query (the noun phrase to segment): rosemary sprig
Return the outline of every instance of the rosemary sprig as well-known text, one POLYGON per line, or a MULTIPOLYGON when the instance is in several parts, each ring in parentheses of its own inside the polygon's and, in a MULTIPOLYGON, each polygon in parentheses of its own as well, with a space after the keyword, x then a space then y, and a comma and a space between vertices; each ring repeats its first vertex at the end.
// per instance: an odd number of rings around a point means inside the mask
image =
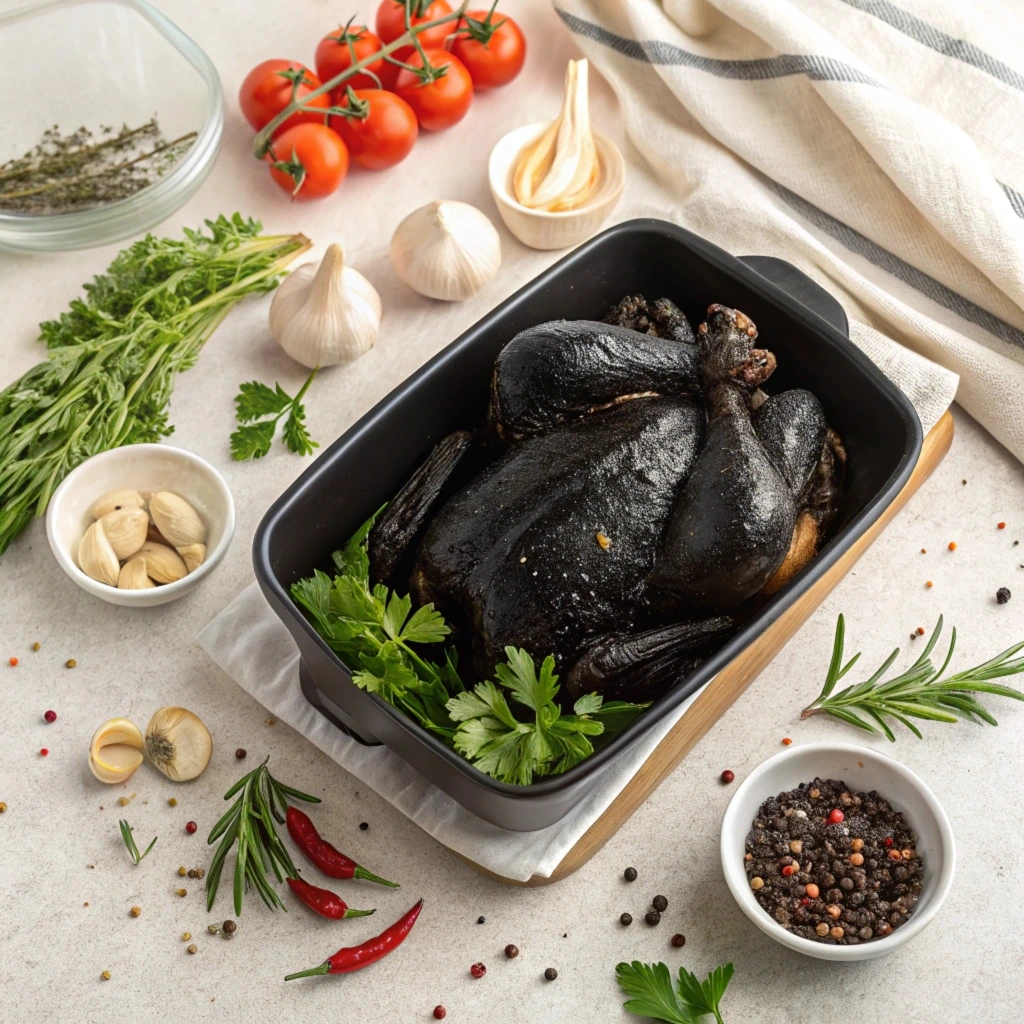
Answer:
POLYGON ((858 652, 843 666, 845 624, 841 614, 837 624, 832 659, 822 691, 801 713, 801 720, 816 714, 827 714, 865 731, 882 732, 891 742, 896 739, 885 718, 896 719, 920 739, 922 734, 910 719, 955 723, 960 719, 996 726, 998 721, 971 694, 984 693, 1024 700, 1024 692, 989 681, 1024 672, 1024 656, 1016 657, 1024 648, 1024 642, 1016 644, 983 664, 941 679, 951 660, 956 642, 956 629, 952 630, 948 651, 941 667, 936 671, 929 657, 944 627, 941 615, 923 651, 910 668, 886 682, 879 682, 900 653, 898 647, 871 677, 862 683, 850 686, 833 695, 836 683, 847 674, 860 657, 858 652))
POLYGON ((126 820, 120 819, 119 825, 122 838, 134 864, 137 865, 148 855, 157 841, 157 837, 154 838, 144 852, 140 854, 132 834, 133 830, 126 820))
POLYGON ((273 823, 285 824, 289 796, 306 802, 320 803, 318 798, 302 793, 275 780, 267 769, 268 757, 254 770, 235 783, 224 796, 225 801, 240 793, 237 800, 213 828, 208 838, 208 845, 222 839, 214 854, 207 877, 207 908, 212 909, 227 854, 237 840, 233 887, 235 915, 241 915, 244 892, 251 886, 256 889, 268 907, 286 909, 277 891, 266 875, 271 869, 280 884, 285 877, 298 878, 298 872, 273 823))

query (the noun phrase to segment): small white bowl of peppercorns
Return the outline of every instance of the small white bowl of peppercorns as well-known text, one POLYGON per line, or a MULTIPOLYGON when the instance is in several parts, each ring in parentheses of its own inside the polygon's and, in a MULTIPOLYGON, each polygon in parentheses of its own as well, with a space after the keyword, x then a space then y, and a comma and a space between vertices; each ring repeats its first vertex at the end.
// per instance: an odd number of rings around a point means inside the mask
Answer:
POLYGON ((738 787, 729 804, 722 824, 721 851, 725 879, 737 903, 756 926, 783 945, 812 957, 842 961, 863 960, 887 954, 916 936, 935 916, 949 891, 955 869, 955 844, 949 820, 931 790, 908 767, 872 749, 852 744, 814 744, 789 748, 758 766, 738 787))

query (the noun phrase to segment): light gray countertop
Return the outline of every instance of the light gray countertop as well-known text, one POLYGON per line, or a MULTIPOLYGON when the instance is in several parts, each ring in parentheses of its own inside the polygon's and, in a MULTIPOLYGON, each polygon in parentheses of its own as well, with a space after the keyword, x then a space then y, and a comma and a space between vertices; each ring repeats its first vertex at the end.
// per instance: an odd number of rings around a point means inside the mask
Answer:
MULTIPOLYGON (((931 927, 893 956, 850 966, 814 961, 784 950, 754 928, 733 903, 720 873, 717 830, 731 791, 717 780, 725 767, 740 779, 790 735, 795 742, 861 739, 841 723, 796 718, 822 684, 837 613, 846 613, 849 651, 861 649, 871 669, 918 625, 930 628, 941 611, 958 629, 960 667, 1024 638, 1024 545, 1024 478, 1019 464, 959 412, 953 450, 939 469, 790 643, 616 836, 577 875, 545 889, 507 888, 476 874, 284 725, 266 725, 267 713, 213 666, 194 641, 200 628, 251 579, 249 544, 264 510, 307 463, 279 448, 257 464, 232 464, 227 448, 238 382, 255 378, 297 387, 305 375, 268 338, 265 298, 236 310, 174 390, 172 442, 204 456, 224 473, 237 501, 239 530, 225 562, 192 596, 149 611, 114 608, 75 588, 49 554, 42 522, 35 522, 0 560, 0 692, 5 717, 0 752, 0 879, 0 1021, 125 1023, 139 1021, 426 1021, 437 1003, 448 1006, 447 1020, 523 1024, 625 1020, 613 968, 621 959, 662 960, 700 973, 731 959, 737 972, 722 1007, 725 1021, 931 1022, 979 1016, 996 1023, 1019 1019, 1017 984, 1024 951, 1024 863, 1018 794, 1024 774, 1024 706, 989 699, 1001 727, 928 725, 923 742, 901 733, 892 752, 925 778, 951 816, 960 863, 949 900, 931 927), (342 889, 349 903, 379 908, 373 922, 322 922, 299 908, 272 915, 251 893, 234 940, 207 935, 206 925, 229 915, 227 890, 208 916, 201 883, 177 877, 176 866, 209 866, 204 836, 225 807, 219 797, 242 772, 233 750, 248 750, 247 768, 269 753, 277 777, 324 800, 315 817, 326 836, 372 869, 403 882, 397 893, 355 883, 342 889), (175 785, 144 765, 124 788, 100 786, 86 768, 88 740, 102 720, 123 714, 144 727, 154 709, 178 703, 200 714, 215 735, 214 761, 195 784, 175 785), (422 918, 401 952, 362 974, 284 984, 281 978, 388 924, 421 895, 427 900, 422 918), (160 840, 140 867, 129 862, 116 826, 123 815, 141 843, 160 840), (657 892, 670 900, 660 927, 648 928, 641 918, 657 892), (200 953, 188 957, 180 935, 190 930, 200 953), (1000 585, 1015 592, 1005 607, 993 600, 1000 585), (485 979, 468 976, 476 960, 489 966, 485 979), (500 952, 511 941, 522 953, 510 962, 500 952), (677 930, 688 939, 682 951, 668 945, 677 930), (632 886, 621 879, 628 864, 640 872, 632 886), (636 918, 629 930, 617 924, 626 909, 636 918), (547 966, 559 969, 555 983, 542 980, 547 966)), ((497 280, 467 304, 443 306, 418 299, 396 281, 386 263, 387 241, 400 214, 441 195, 474 202, 496 219, 484 179, 485 154, 506 129, 548 109, 572 43, 543 3, 514 5, 531 38, 530 66, 522 82, 484 101, 449 135, 422 139, 414 158, 386 179, 354 175, 336 201, 290 207, 246 153, 251 135, 235 111, 234 92, 247 67, 271 56, 303 56, 345 10, 314 0, 283 7, 268 0, 231 11, 192 0, 162 5, 209 51, 224 77, 228 117, 223 153, 208 183, 160 233, 236 208, 264 219, 269 230, 304 230, 321 246, 338 238, 381 292, 386 315, 379 345, 355 366, 324 374, 309 396, 309 426, 323 442, 333 439, 417 366, 556 257, 527 251, 503 232, 506 262, 497 280)), ((83 280, 105 267, 116 248, 35 258, 0 256, 0 296, 6 346, 1 385, 41 358, 33 326, 61 311, 83 280)), ((598 83, 594 119, 607 128, 613 120, 613 100, 598 83)), ((628 190, 619 217, 633 213, 628 190)))

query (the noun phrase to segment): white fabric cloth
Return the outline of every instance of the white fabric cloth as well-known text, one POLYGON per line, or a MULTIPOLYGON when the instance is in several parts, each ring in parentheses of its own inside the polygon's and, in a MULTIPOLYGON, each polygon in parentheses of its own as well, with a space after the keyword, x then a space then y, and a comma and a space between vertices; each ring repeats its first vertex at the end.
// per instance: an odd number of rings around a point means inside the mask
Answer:
POLYGON ((646 732, 629 750, 604 769, 584 799, 560 821, 543 830, 527 833, 511 832, 482 821, 445 794, 385 746, 365 746, 342 732, 311 706, 302 693, 298 680, 299 653, 288 631, 268 605, 254 582, 204 628, 199 637, 200 645, 226 673, 281 721, 296 729, 349 772, 380 795, 441 843, 485 868, 512 880, 527 881, 534 875, 548 877, 572 847, 617 796, 662 739, 702 691, 692 696, 674 713, 646 732))
POLYGON ((1024 159, 1024 59, 970 4, 915 0, 556 0, 554 6, 595 68, 610 81, 622 104, 627 134, 634 148, 626 158, 648 169, 653 180, 642 211, 674 220, 736 253, 763 253, 785 258, 814 277, 842 301, 851 322, 851 336, 911 397, 927 430, 951 401, 960 375, 957 400, 1020 459, 1024 454, 1024 159))

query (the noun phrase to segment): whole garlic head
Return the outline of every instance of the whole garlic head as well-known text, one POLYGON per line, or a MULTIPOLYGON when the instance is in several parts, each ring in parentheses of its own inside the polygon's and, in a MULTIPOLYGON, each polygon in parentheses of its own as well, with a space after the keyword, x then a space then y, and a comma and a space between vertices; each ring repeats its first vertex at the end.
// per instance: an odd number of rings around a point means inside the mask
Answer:
POLYGON ((393 267, 402 281, 421 294, 431 298, 451 301, 469 298, 495 276, 501 264, 500 238, 491 221, 475 207, 458 201, 438 200, 413 211, 396 228, 391 242, 390 256, 393 267))
POLYGON ((297 268, 277 288, 268 314, 271 334, 288 355, 308 368, 345 364, 367 352, 375 343, 382 314, 381 300, 373 285, 359 272, 345 265, 343 249, 331 243, 319 265, 310 262, 297 268))
POLYGON ((147 728, 145 739, 146 756, 155 767, 173 781, 187 781, 195 778, 206 769, 212 754, 212 738, 207 728, 195 714, 181 707, 170 706, 159 709, 153 716, 147 728))

